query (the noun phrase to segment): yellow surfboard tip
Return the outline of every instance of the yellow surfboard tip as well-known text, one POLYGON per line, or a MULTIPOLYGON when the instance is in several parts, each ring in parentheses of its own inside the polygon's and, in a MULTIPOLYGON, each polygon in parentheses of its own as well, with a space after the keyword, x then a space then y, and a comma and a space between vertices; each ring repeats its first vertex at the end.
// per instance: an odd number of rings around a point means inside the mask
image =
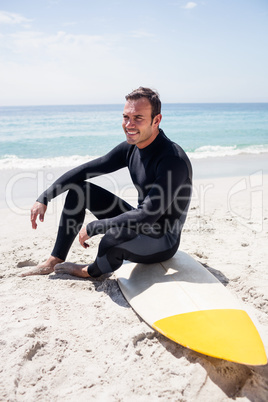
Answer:
POLYGON ((213 310, 203 310, 180 314, 161 319, 155 322, 152 327, 167 337, 180 344, 186 347, 206 355, 238 363, 249 365, 263 365, 267 364, 267 358, 264 346, 260 336, 255 326, 249 316, 244 310, 232 309, 215 309, 213 310))

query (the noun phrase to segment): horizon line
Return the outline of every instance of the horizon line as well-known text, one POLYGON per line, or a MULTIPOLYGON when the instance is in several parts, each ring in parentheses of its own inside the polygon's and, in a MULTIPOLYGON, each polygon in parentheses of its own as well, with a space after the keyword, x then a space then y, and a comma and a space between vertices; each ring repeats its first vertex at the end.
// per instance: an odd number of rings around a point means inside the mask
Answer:
MULTIPOLYGON (((125 104, 123 103, 86 103, 62 104, 58 103, 60 104, 35 104, 19 105, 21 104, 13 105, 0 105, 0 108, 17 107, 45 107, 70 106, 121 106, 125 104)), ((187 105, 185 104, 194 105, 203 105, 201 104, 211 105, 216 104, 214 105, 235 104, 268 104, 268 100, 266 101, 254 101, 248 102, 250 101, 236 102, 233 101, 229 102, 226 101, 222 102, 162 102, 162 106, 167 105, 175 104, 180 105, 187 105)))

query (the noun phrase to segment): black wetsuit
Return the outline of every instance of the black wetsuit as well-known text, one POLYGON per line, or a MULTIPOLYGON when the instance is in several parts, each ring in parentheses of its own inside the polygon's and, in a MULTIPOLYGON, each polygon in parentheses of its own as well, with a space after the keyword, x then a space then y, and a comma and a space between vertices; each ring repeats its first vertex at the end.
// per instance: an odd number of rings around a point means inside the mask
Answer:
POLYGON ((179 247, 181 231, 186 218, 191 196, 192 184, 192 170, 190 162, 182 148, 168 139, 161 129, 157 137, 150 145, 142 149, 124 142, 120 144, 104 156, 91 161, 69 171, 62 176, 38 198, 39 202, 46 204, 53 198, 67 190, 68 192, 62 214, 56 241, 52 255, 64 260, 72 244, 84 221, 85 209, 89 209, 98 219, 89 223, 86 228, 90 237, 99 234, 104 234, 100 242, 97 258, 88 268, 88 274, 96 277, 115 270, 126 260, 136 262, 151 263, 163 261, 173 256, 179 247), (115 171, 124 167, 128 167, 133 183, 138 190, 138 207, 134 208, 123 200, 110 192, 86 180, 97 176, 115 171))

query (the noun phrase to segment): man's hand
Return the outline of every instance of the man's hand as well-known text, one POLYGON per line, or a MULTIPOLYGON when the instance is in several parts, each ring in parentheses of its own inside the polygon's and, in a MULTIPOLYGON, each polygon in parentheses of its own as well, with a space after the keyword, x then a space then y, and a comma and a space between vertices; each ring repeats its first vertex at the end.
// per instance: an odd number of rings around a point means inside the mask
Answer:
POLYGON ((39 214, 39 218, 40 222, 42 222, 44 221, 44 217, 47 207, 47 206, 39 202, 35 202, 31 210, 31 218, 32 228, 36 230, 37 226, 36 220, 39 214))
POLYGON ((86 240, 90 239, 88 235, 85 227, 84 227, 80 230, 79 235, 79 241, 82 247, 86 249, 90 246, 86 243, 86 240))

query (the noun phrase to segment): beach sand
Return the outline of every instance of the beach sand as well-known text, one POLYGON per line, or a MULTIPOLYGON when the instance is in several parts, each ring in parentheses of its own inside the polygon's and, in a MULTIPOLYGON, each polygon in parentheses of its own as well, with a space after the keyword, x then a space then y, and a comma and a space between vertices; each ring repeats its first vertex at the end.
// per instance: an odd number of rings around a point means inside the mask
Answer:
MULTIPOLYGON (((18 172, 11 172, 4 187, 8 190, 8 203, 0 209, 1 232, 0 296, 1 300, 0 353, 0 401, 136 401, 191 401, 218 402, 230 400, 245 401, 268 401, 268 366, 250 367, 205 356, 178 345, 156 332, 140 319, 123 298, 113 274, 101 280, 85 280, 65 275, 34 276, 23 278, 17 275, 27 270, 27 266, 43 261, 51 251, 56 233, 62 200, 54 200, 49 206, 44 223, 39 223, 36 231, 31 229, 29 217, 29 199, 25 200, 24 192, 15 189, 15 182, 7 188, 7 184, 18 172)), ((210 177, 200 177, 195 180, 192 202, 182 237, 180 248, 207 267, 247 308, 257 318, 259 331, 268 352, 268 276, 267 265, 268 257, 267 244, 268 222, 268 175, 251 166, 249 173, 222 177, 214 177, 212 168, 210 177)), ((90 249, 84 250, 76 239, 68 258, 69 262, 90 263, 95 258, 100 237, 96 236, 90 240, 90 249)), ((118 188, 120 195, 128 196, 128 200, 135 205, 135 198, 132 187, 118 188)), ((86 215, 87 222, 92 218, 91 214, 86 215)), ((34 181, 33 176, 26 179, 34 181)))

